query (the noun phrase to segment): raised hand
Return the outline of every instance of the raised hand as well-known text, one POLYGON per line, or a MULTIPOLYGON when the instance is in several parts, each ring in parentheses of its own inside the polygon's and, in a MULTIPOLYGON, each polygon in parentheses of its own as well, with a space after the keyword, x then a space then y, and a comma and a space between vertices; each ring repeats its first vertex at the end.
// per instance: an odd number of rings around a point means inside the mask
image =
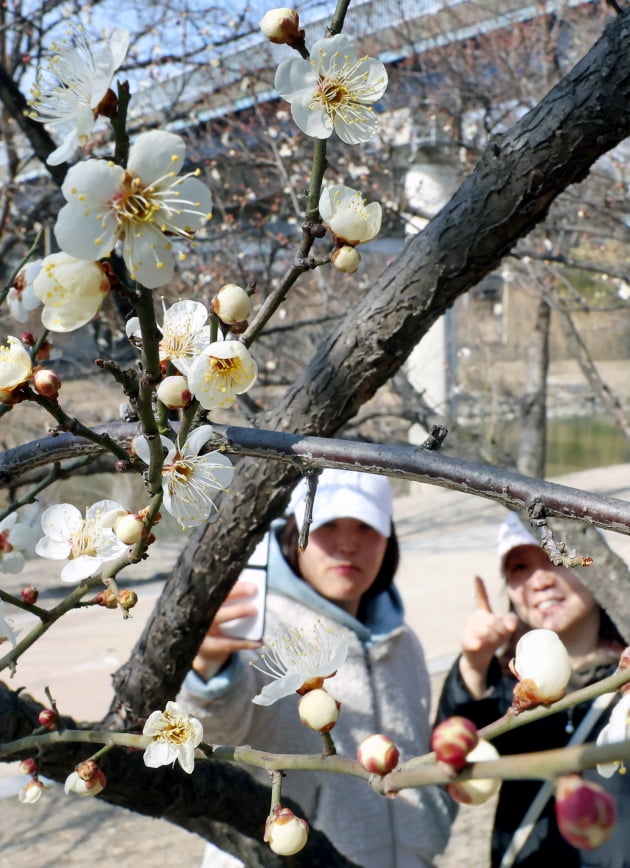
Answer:
POLYGON ((475 584, 475 607, 472 613, 466 618, 460 644, 462 655, 460 659, 460 672, 468 689, 475 698, 479 698, 487 691, 486 677, 489 665, 495 653, 509 638, 516 629, 518 622, 517 616, 510 612, 500 617, 493 612, 483 579, 477 575, 474 580, 475 584))

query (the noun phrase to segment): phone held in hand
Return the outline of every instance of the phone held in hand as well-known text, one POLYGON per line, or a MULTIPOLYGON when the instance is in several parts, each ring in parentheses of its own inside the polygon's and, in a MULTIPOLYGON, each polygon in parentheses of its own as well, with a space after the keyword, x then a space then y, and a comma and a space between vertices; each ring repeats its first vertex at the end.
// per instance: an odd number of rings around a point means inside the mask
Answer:
POLYGON ((264 632, 265 606, 266 600, 267 568, 269 544, 269 534, 266 534, 254 551, 248 563, 239 576, 239 581, 243 581, 256 586, 256 593, 247 599, 256 607, 257 613, 251 616, 238 618, 225 622, 221 626, 222 633, 233 638, 257 641, 262 639, 264 632))

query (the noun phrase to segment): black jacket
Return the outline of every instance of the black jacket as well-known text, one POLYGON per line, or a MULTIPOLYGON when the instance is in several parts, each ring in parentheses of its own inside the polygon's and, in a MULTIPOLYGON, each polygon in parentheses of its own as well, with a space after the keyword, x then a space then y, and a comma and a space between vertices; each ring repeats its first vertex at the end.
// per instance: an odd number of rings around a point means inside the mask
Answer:
MULTIPOLYGON (((537 820, 530 836, 514 863, 522 868, 630 868, 630 770, 625 774, 616 773, 606 780, 594 770, 588 770, 583 776, 595 781, 616 797, 617 821, 612 835, 604 845, 592 851, 578 850, 569 845, 560 834, 555 820, 553 796, 547 803, 537 820)), ((489 695, 477 701, 471 697, 459 673, 458 660, 454 664, 445 681, 440 699, 436 723, 453 715, 465 716, 481 727, 493 722, 503 715, 511 704, 515 680, 504 673, 495 657, 488 673, 489 695)), ((591 704, 587 702, 575 707, 568 712, 559 713, 523 726, 496 738, 493 742, 500 754, 512 754, 557 748, 566 744, 573 729, 578 726, 591 704)), ((492 838, 491 868, 499 868, 502 856, 541 785, 538 781, 504 781, 498 799, 492 838)), ((594 726, 586 741, 593 742, 610 717, 610 705, 594 726)), ((601 667, 594 672, 590 683, 612 674, 616 668, 614 664, 601 667)))

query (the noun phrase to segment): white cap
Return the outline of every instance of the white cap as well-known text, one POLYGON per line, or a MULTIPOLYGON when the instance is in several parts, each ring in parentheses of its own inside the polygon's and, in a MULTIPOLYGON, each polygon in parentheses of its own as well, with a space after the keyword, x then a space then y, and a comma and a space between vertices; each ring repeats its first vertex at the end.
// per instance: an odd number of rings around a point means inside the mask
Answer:
MULTIPOLYGON (((319 476, 313 508, 311 530, 315 530, 327 522, 342 518, 351 518, 364 522, 386 537, 391 536, 392 512, 392 494, 388 479, 384 476, 364 472, 350 471, 326 468, 319 476)), ((287 510, 288 514, 294 514, 299 528, 303 524, 308 487, 306 479, 302 479, 294 491, 287 510)))
POLYGON ((528 531, 515 513, 511 512, 508 517, 504 520, 499 529, 498 544, 497 552, 501 574, 504 573, 505 560, 510 551, 515 548, 526 545, 540 547, 539 542, 532 533, 528 531))

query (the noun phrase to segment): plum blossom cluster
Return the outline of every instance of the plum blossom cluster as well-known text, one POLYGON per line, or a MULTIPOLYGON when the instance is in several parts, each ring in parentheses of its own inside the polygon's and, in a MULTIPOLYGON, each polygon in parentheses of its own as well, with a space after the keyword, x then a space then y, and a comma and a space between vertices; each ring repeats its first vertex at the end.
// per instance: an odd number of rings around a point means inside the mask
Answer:
MULTIPOLYGON (((170 363, 180 372, 181 377, 166 377, 159 397, 168 407, 185 407, 193 396, 207 410, 230 407, 238 395, 250 389, 257 377, 258 367, 247 347, 238 340, 211 340, 210 327, 207 323, 209 312, 202 303, 194 301, 181 301, 164 310, 159 346, 160 360, 164 363, 170 363)), ((229 283, 218 292, 213 302, 213 309, 217 311, 221 321, 229 326, 247 319, 251 309, 250 297, 243 288, 229 283)), ((142 343, 139 321, 135 316, 127 322, 127 335, 136 347, 142 343)))

